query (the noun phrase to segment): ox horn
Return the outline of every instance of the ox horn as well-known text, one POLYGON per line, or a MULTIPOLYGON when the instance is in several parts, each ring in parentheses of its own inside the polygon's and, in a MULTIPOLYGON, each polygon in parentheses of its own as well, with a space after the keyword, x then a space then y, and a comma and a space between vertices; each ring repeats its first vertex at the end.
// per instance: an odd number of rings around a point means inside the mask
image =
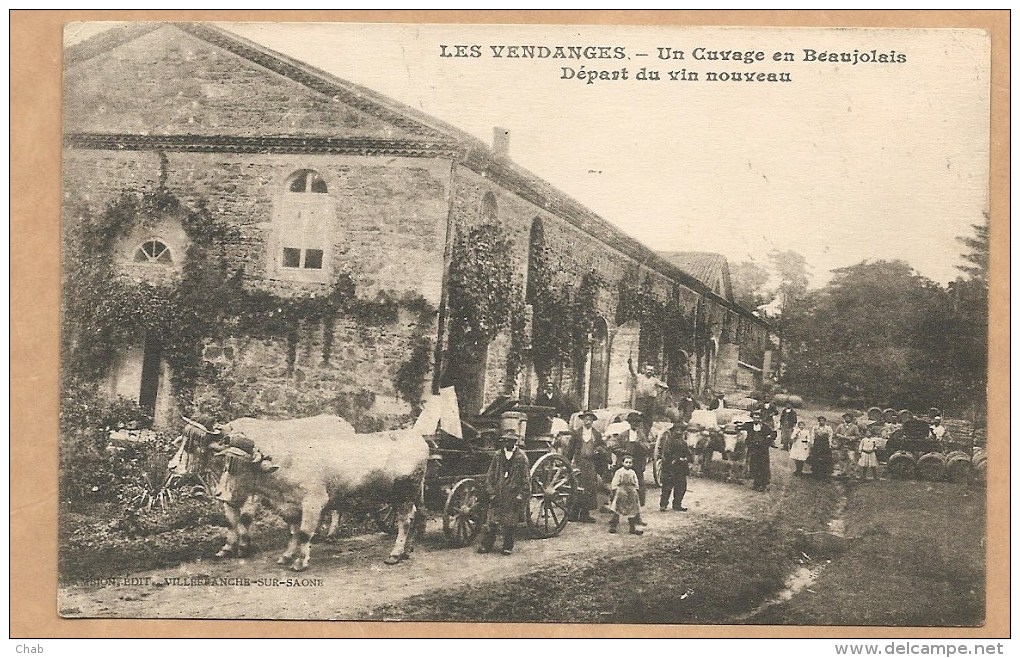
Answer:
POLYGON ((181 418, 188 424, 192 426, 200 429, 207 433, 211 431, 200 423, 182 414, 181 413, 181 418))

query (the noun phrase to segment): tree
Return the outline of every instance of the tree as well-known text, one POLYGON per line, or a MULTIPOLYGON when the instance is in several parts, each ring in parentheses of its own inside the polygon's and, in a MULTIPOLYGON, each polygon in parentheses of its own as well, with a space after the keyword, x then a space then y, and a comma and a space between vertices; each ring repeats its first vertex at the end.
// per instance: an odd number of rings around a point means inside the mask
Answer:
POLYGON ((968 265, 958 265, 957 268, 966 274, 972 280, 982 281, 987 285, 988 278, 990 245, 989 228, 989 215, 985 211, 983 222, 971 225, 975 232, 973 236, 958 236, 956 240, 966 246, 970 251, 962 255, 963 259, 969 263, 968 265))
POLYGON ((773 323, 779 337, 777 372, 784 372, 785 353, 784 345, 792 317, 800 312, 799 306, 806 296, 810 279, 807 262, 804 256, 793 250, 773 250, 767 255, 778 282, 774 291, 774 299, 779 305, 779 318, 773 323))
POLYGON ((770 274, 767 268, 752 260, 736 263, 730 268, 731 284, 735 301, 745 307, 752 310, 764 305, 768 302, 765 293, 765 289, 770 279, 770 274))

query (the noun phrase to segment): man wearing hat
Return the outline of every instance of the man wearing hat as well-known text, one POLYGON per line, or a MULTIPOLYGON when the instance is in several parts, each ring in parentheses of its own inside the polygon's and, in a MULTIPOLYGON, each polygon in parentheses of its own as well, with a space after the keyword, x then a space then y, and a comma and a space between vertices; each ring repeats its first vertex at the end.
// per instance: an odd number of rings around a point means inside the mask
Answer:
POLYGON ((501 529, 503 537, 502 555, 511 555, 514 545, 514 531, 524 513, 530 492, 529 462, 527 456, 518 446, 519 437, 513 429, 505 429, 501 436, 502 448, 497 451, 493 458, 486 476, 486 488, 489 498, 487 519, 478 553, 487 553, 493 550, 497 534, 501 529))
POLYGON ((770 481, 770 457, 769 450, 773 445, 776 435, 772 427, 762 420, 762 414, 758 409, 751 413, 751 422, 743 423, 741 429, 746 432, 746 445, 749 467, 749 474, 753 481, 753 490, 758 491, 765 491, 770 481))
POLYGON ((726 408, 725 399, 725 394, 720 392, 716 394, 715 398, 708 403, 708 409, 713 411, 722 409, 726 408))
POLYGON ((598 510, 599 474, 605 473, 607 462, 606 456, 607 452, 606 445, 599 431, 592 426, 597 416, 590 409, 581 415, 582 427, 571 432, 570 439, 563 456, 579 471, 578 484, 583 490, 581 494, 575 497, 575 509, 571 511, 573 519, 585 523, 594 523, 595 519, 591 515, 591 510, 598 510))
POLYGON ((686 439, 686 422, 678 421, 668 430, 664 434, 662 438, 662 454, 660 508, 661 513, 667 511, 672 494, 672 510, 684 512, 688 510, 682 504, 687 488, 687 478, 689 471, 689 466, 693 456, 686 439))
POLYGON ((854 420, 854 415, 848 412, 842 415, 843 422, 835 428, 834 432, 836 445, 834 458, 839 467, 841 476, 849 476, 851 470, 855 467, 856 458, 855 454, 861 439, 860 430, 854 420))
POLYGON ((942 416, 934 416, 932 425, 930 427, 930 432, 932 437, 939 441, 943 440, 946 433, 946 427, 942 423, 942 416))

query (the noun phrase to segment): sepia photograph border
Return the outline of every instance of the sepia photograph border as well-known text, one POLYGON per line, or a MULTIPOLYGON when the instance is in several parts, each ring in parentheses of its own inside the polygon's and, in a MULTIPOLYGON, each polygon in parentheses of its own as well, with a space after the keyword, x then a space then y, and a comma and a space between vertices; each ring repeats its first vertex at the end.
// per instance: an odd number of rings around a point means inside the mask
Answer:
POLYGON ((1009 173, 1010 14, 1008 10, 964 11, 750 11, 736 10, 716 11, 342 11, 156 10, 58 11, 24 10, 10 12, 10 333, 11 337, 10 398, 10 638, 319 637, 569 637, 1004 638, 1010 636, 1010 558, 1009 173), (719 625, 664 625, 374 622, 61 619, 57 613, 57 476, 59 372, 61 80, 63 25, 75 21, 179 21, 515 24, 792 27, 980 28, 991 35, 990 231, 991 235, 988 431, 995 454, 988 469, 986 622, 983 627, 963 628, 719 625))

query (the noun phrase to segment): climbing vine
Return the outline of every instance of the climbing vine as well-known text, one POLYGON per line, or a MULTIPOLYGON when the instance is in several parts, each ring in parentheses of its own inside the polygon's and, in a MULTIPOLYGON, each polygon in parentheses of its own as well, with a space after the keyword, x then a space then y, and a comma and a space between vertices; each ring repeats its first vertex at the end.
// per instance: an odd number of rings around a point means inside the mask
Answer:
POLYGON ((544 235, 540 227, 533 231, 529 254, 527 299, 533 308, 532 356, 539 379, 547 379, 556 365, 566 363, 580 367, 590 347, 593 330, 598 314, 597 303, 599 292, 605 284, 593 269, 582 276, 579 286, 573 288, 556 280, 555 272, 562 268, 552 266, 553 254, 544 241, 544 235))
POLYGON ((456 381, 458 368, 467 363, 502 330, 510 326, 513 316, 512 309, 515 299, 520 297, 512 275, 512 242, 498 225, 485 223, 457 235, 454 245, 449 277, 449 313, 448 362, 450 366, 449 379, 456 381))
MULTIPOLYGON (((371 299, 358 298, 353 280, 347 274, 339 276, 326 293, 282 296, 269 291, 245 287, 243 270, 229 267, 224 245, 236 237, 236 229, 214 218, 202 204, 191 210, 163 187, 140 194, 124 194, 99 214, 84 208, 67 229, 64 281, 62 348, 65 382, 96 382, 104 377, 118 352, 137 343, 140 334, 158 342, 172 371, 172 386, 180 399, 189 399, 200 379, 215 383, 216 370, 201 357, 206 341, 241 335, 256 338, 287 338, 289 364, 296 356, 296 338, 302 322, 323 323, 323 362, 329 362, 333 349, 333 327, 336 316, 348 316, 364 326, 382 326, 397 321, 401 307, 417 315, 415 341, 409 363, 396 377, 401 381, 428 373, 421 343, 437 311, 419 295, 381 292, 371 299), (119 274, 113 247, 136 226, 153 226, 168 217, 179 220, 190 242, 180 274, 161 282, 137 281, 119 274)), ((421 398, 409 385, 398 388, 413 403, 421 398)))

